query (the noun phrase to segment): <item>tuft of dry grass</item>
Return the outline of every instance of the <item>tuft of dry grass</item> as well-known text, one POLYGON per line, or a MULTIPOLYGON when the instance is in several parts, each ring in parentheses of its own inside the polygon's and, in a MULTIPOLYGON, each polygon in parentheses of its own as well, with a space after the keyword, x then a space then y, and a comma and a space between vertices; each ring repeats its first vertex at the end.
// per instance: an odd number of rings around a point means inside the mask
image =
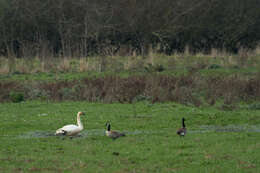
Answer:
POLYGON ((260 55, 260 45, 259 43, 255 50, 255 55, 260 55))
POLYGON ((0 57, 0 74, 6 74, 10 73, 10 69, 8 61, 9 60, 3 57, 0 57))
POLYGON ((108 56, 80 57, 82 58, 68 57, 38 56, 27 58, 17 58, 11 57, 7 58, 3 57, 0 58, 0 74, 8 74, 16 72, 23 73, 52 72, 67 72, 72 71, 76 72, 93 71, 110 71, 116 69, 115 71, 130 70, 138 70, 142 71, 146 66, 150 64, 155 67, 155 66, 162 65, 168 69, 187 68, 204 69, 212 64, 217 64, 223 67, 232 67, 237 66, 239 67, 256 66, 260 64, 259 52, 260 48, 258 47, 254 50, 250 50, 243 48, 240 49, 237 54, 231 54, 226 51, 213 48, 212 49, 209 54, 204 54, 200 52, 196 53, 190 52, 189 48, 187 45, 183 53, 177 52, 169 56, 163 54, 157 53, 156 48, 149 48, 147 53, 142 56, 128 54, 123 57, 119 55, 108 56))
POLYGON ((80 58, 79 63, 79 72, 83 72, 88 71, 88 67, 89 65, 88 60, 87 62, 85 58, 80 58))
POLYGON ((58 68, 58 71, 64 72, 68 72, 70 69, 70 60, 67 58, 63 58, 58 65, 57 70, 58 68))

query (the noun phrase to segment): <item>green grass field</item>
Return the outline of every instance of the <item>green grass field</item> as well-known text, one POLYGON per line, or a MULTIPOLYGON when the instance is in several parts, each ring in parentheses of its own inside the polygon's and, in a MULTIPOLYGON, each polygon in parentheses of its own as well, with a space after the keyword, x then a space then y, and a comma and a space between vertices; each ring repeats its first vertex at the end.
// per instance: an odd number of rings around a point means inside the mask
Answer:
POLYGON ((260 172, 260 109, 249 109, 248 105, 240 104, 238 108, 232 111, 222 111, 217 105, 209 107, 205 106, 199 108, 171 103, 157 104, 152 104, 145 102, 139 102, 134 105, 130 104, 109 104, 78 102, 49 103, 45 102, 23 102, 19 103, 0 103, 0 172, 148 172, 203 172, 207 173, 220 172, 260 172), (87 113, 82 119, 84 126, 84 130, 79 137, 72 139, 54 136, 55 130, 63 125, 76 123, 76 114, 79 110, 87 113), (104 135, 105 129, 105 124, 109 119, 112 129, 125 132, 127 136, 114 140, 108 138, 104 135), (176 135, 176 130, 181 127, 181 117, 186 118, 188 132, 184 139, 176 135))
MULTIPOLYGON (((260 105, 248 88, 257 93, 258 80, 253 80, 252 86, 247 83, 250 87, 244 87, 243 82, 259 75, 259 68, 260 60, 259 56, 250 58, 245 61, 240 56, 220 58, 199 56, 193 57, 172 56, 127 58, 109 59, 102 71, 99 60, 92 59, 65 59, 58 62, 51 68, 44 69, 41 60, 16 59, 14 64, 6 61, 1 61, 0 67, 0 79, 2 83, 2 89, 8 89, 2 92, 3 101, 0 105, 0 172, 92 172, 114 172, 118 173, 133 172, 149 173, 153 172, 218 173, 232 172, 237 173, 243 172, 254 173, 260 172, 260 105), (107 75, 125 77, 140 75, 148 75, 159 74, 179 76, 186 75, 190 79, 194 79, 188 75, 195 74, 195 81, 202 85, 209 85, 203 78, 218 76, 222 77, 231 76, 240 76, 233 81, 241 79, 241 86, 244 90, 238 88, 236 92, 229 88, 227 93, 234 102, 227 102, 225 95, 217 97, 214 104, 209 104, 204 92, 193 93, 201 100, 201 104, 194 106, 186 106, 175 103, 159 103, 151 104, 149 99, 145 98, 145 101, 135 102, 134 104, 73 102, 72 101, 52 102, 48 99, 41 99, 31 94, 40 93, 46 90, 37 90, 41 83, 48 82, 78 80, 88 78, 99 78, 107 75), (83 111, 87 114, 82 117, 84 129, 79 136, 72 139, 54 136, 55 130, 67 124, 76 124, 76 115, 78 111, 83 111), (12 99, 6 99, 17 87, 16 83, 4 86, 5 82, 19 82, 29 86, 23 90, 19 91, 27 93, 26 102, 11 103, 12 99), (126 137, 113 140, 105 136, 105 124, 107 120, 111 122, 112 129, 126 132, 126 137), (181 117, 185 117, 188 132, 184 139, 176 135, 177 129, 181 127, 181 117), (248 91, 248 99, 241 100, 239 91, 248 91), (43 101, 32 101, 36 98, 43 101), (157 70, 163 66, 163 71, 157 70)), ((68 92, 61 92, 70 96, 78 91, 68 92)), ((189 105, 195 105, 188 100, 183 103, 189 105)), ((88 87, 82 91, 86 92, 92 88, 88 87)), ((177 90, 175 94, 180 92, 189 90, 177 90)), ((53 94, 60 92, 59 87, 53 94)), ((190 87, 188 82, 184 87, 190 87)), ((186 97, 185 93, 179 97, 186 97)), ((62 89, 67 86, 60 85, 62 89)), ((231 81, 231 84, 239 84, 231 81)))

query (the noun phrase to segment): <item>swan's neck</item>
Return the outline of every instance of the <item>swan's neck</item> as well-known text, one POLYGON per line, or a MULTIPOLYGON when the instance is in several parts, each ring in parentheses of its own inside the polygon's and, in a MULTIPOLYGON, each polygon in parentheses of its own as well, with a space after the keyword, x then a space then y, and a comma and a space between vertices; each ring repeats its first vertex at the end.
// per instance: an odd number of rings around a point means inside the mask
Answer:
POLYGON ((185 124, 183 119, 182 122, 183 128, 185 128, 185 124))
POLYGON ((78 113, 77 118, 77 123, 80 129, 81 127, 83 130, 83 125, 80 119, 80 115, 78 113))

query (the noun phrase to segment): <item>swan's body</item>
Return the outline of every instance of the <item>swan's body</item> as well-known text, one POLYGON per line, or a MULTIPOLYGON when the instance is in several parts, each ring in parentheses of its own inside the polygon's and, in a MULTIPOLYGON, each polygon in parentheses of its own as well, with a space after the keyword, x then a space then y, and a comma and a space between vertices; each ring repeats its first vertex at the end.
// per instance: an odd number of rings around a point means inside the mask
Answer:
POLYGON ((85 114, 82 112, 78 112, 77 117, 77 125, 66 125, 59 129, 57 129, 55 135, 59 135, 74 136, 81 132, 83 129, 84 128, 82 122, 81 124, 80 116, 85 114))
POLYGON ((184 124, 185 119, 183 117, 182 119, 182 128, 180 128, 177 132, 177 133, 180 137, 184 137, 186 133, 187 130, 186 129, 185 122, 184 124))
POLYGON ((118 137, 125 136, 125 134, 117 131, 114 131, 110 130, 110 123, 105 124, 107 125, 106 136, 107 136, 113 139, 117 139, 118 137))

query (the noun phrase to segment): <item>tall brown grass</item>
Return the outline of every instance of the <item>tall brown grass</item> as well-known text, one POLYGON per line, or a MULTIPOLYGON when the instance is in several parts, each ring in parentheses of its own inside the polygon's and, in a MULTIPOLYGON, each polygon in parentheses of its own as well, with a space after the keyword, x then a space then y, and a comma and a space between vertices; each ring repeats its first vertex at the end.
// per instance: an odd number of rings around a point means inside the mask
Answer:
POLYGON ((250 65, 260 65, 260 46, 254 50, 250 50, 243 48, 239 49, 238 54, 231 54, 224 50, 219 50, 213 48, 209 54, 198 53, 194 54, 189 51, 189 47, 186 47, 184 53, 177 52, 170 56, 158 53, 158 51, 149 47, 148 53, 143 56, 135 56, 131 53, 126 54, 126 56, 116 55, 85 57, 76 58, 74 57, 57 57, 47 56, 41 57, 39 56, 27 58, 12 58, 0 57, 0 74, 10 74, 15 72, 22 73, 51 72, 68 72, 103 71, 109 71, 113 70, 118 71, 136 69, 144 69, 147 65, 151 64, 153 66, 161 65, 169 69, 173 69, 179 67, 187 67, 204 68, 210 64, 218 64, 224 67, 232 67, 237 66, 244 67, 250 65))
POLYGON ((10 101, 10 92, 16 92, 23 93, 25 100, 31 100, 40 99, 56 101, 73 100, 96 102, 109 102, 131 103, 137 100, 145 100, 152 103, 159 102, 167 102, 172 101, 184 104, 189 104, 199 106, 202 104, 207 104, 214 105, 218 100, 222 100, 225 105, 230 105, 242 101, 248 102, 253 101, 260 101, 260 73, 249 79, 248 77, 235 75, 233 76, 212 76, 204 77, 197 73, 190 73, 185 75, 177 76, 162 75, 154 73, 155 74, 145 75, 131 76, 124 78, 115 75, 96 78, 97 77, 85 78, 81 80, 65 81, 54 81, 50 82, 46 81, 38 81, 14 82, 0 81, 0 102, 10 101))

